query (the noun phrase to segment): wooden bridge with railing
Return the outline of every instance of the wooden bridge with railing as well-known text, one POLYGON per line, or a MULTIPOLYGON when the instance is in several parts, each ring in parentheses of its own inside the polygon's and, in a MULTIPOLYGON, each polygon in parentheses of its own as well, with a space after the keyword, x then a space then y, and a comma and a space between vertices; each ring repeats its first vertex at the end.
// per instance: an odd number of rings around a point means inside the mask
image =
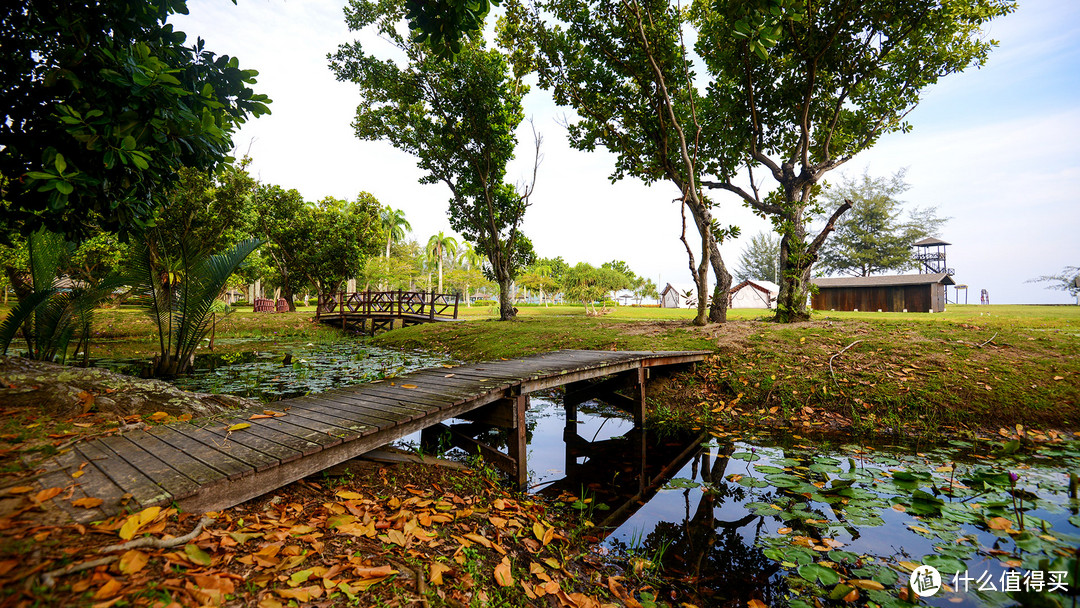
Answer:
POLYGON ((340 292, 321 295, 319 300, 316 315, 318 321, 346 328, 351 327, 369 331, 372 336, 379 329, 392 329, 396 320, 402 327, 424 323, 453 321, 458 320, 459 295, 417 291, 367 291, 362 292, 340 292))
POLYGON ((172 503, 191 511, 219 510, 256 497, 427 428, 445 429, 454 444, 462 446, 506 471, 519 487, 527 483, 526 411, 530 393, 565 386, 565 403, 569 408, 596 398, 631 413, 638 428, 644 425, 645 385, 653 370, 691 365, 706 358, 708 352, 604 351, 565 350, 522 358, 424 369, 391 379, 335 389, 322 393, 278 402, 216 420, 171 423, 80 442, 46 462, 38 482, 42 488, 61 488, 65 494, 53 502, 77 521, 95 521, 122 511, 172 503), (453 419, 508 429, 505 452, 444 423, 453 419), (89 508, 74 507, 81 498, 101 499, 101 505, 89 508))

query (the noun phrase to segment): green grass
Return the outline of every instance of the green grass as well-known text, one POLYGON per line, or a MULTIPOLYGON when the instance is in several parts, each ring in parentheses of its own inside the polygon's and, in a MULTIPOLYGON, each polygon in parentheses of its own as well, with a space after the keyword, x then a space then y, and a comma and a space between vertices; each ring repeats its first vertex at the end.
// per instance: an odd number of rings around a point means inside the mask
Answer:
POLYGON ((810 322, 786 325, 769 322, 767 310, 733 310, 728 324, 692 327, 690 310, 623 307, 604 317, 586 317, 580 307, 520 307, 517 321, 506 323, 476 315, 475 320, 410 327, 378 336, 374 342, 380 346, 441 351, 466 361, 509 358, 562 349, 677 350, 709 350, 718 354, 682 387, 664 399, 682 401, 697 414, 718 410, 730 419, 733 400, 739 404, 734 415, 801 423, 801 414, 819 424, 823 419, 807 413, 822 409, 843 418, 856 427, 869 431, 912 429, 921 434, 934 434, 943 429, 1021 424, 1065 428, 1080 428, 1080 307, 1006 306, 954 306, 941 314, 818 312, 810 322))

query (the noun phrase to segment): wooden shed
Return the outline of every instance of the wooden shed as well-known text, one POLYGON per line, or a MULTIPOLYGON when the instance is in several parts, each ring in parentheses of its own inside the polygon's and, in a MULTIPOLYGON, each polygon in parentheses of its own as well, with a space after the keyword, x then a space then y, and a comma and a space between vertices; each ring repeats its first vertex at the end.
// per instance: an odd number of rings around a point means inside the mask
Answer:
POLYGON ((779 286, 769 281, 756 281, 746 280, 732 287, 729 291, 729 308, 748 308, 771 309, 778 296, 779 286))
POLYGON ((813 283, 819 290, 812 298, 812 307, 817 310, 912 312, 944 312, 946 303, 946 286, 956 284, 947 273, 813 279, 813 283))
POLYGON ((663 308, 680 308, 680 293, 668 282, 660 295, 660 306, 663 308))

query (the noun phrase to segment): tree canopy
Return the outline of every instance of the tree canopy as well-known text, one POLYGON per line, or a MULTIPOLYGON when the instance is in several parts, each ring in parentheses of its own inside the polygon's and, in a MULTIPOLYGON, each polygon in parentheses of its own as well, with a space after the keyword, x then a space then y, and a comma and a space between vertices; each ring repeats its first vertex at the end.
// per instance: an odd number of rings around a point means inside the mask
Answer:
POLYGON ((257 71, 240 69, 238 59, 210 52, 201 39, 185 46, 186 36, 166 22, 170 15, 187 13, 186 0, 77 2, 30 1, 4 4, 0 12, 0 45, 5 51, 0 71, 0 173, 13 178, 8 196, 11 205, 3 220, 27 233, 41 226, 70 235, 84 235, 92 224, 110 231, 138 231, 144 227, 181 167, 208 170, 227 159, 232 146, 231 135, 249 117, 268 113, 269 98, 252 90, 257 71))
POLYGON ((426 46, 408 41, 396 27, 405 14, 402 0, 352 0, 346 10, 346 23, 353 32, 373 27, 408 58, 405 67, 367 52, 359 41, 341 45, 329 60, 338 79, 358 84, 362 99, 353 124, 357 137, 368 140, 384 140, 417 157, 419 167, 425 172, 420 183, 443 183, 451 192, 449 212, 451 226, 491 262, 489 268, 500 287, 500 319, 511 319, 515 313, 510 299, 511 284, 520 269, 529 263, 532 253, 531 243, 519 231, 535 182, 535 169, 539 162, 539 138, 532 184, 518 188, 506 182, 506 164, 513 158, 516 139, 514 132, 523 118, 521 100, 527 88, 510 74, 505 59, 498 50, 484 48, 482 39, 466 43, 453 62, 440 61, 426 46))
POLYGON ((755 280, 766 280, 778 285, 780 281, 779 269, 780 265, 780 239, 772 233, 766 232, 761 232, 751 237, 750 241, 742 251, 734 275, 738 281, 755 280))
POLYGON ((703 155, 716 179, 705 185, 733 192, 755 211, 771 219, 781 238, 782 278, 777 306, 777 320, 793 321, 807 318, 807 293, 811 269, 825 240, 849 205, 845 201, 829 213, 822 229, 812 239, 806 226, 822 177, 874 144, 883 134, 910 129, 904 118, 917 106, 925 89, 943 77, 984 63, 995 42, 983 38, 982 25, 1015 9, 1013 0, 917 0, 901 4, 888 0, 827 0, 813 3, 794 0, 762 2, 721 2, 696 0, 691 11, 699 33, 695 47, 710 72, 708 106, 723 113, 712 118, 728 124, 716 152, 703 155), (775 37, 766 45, 754 44, 760 31, 775 37), (744 170, 748 187, 732 181, 738 170, 744 170), (770 188, 764 176, 776 184, 770 188))
POLYGON ((843 274, 863 277, 884 272, 900 272, 915 268, 913 243, 931 236, 938 236, 939 228, 949 219, 937 217, 936 208, 910 209, 904 218, 904 204, 898 197, 910 187, 904 180, 904 171, 900 171, 888 178, 875 178, 864 172, 861 177, 843 180, 839 185, 827 187, 821 196, 829 206, 835 206, 844 201, 852 201, 852 209, 836 222, 835 234, 820 249, 819 270, 827 274, 843 274))

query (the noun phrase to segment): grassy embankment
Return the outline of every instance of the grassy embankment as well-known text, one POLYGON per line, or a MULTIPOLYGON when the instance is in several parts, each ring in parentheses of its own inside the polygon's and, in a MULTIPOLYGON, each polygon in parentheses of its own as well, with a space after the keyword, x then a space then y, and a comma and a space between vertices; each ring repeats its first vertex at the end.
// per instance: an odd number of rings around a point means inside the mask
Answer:
POLYGON ((712 350, 717 356, 653 403, 666 416, 695 417, 700 423, 752 419, 782 426, 851 425, 862 431, 914 431, 924 435, 946 430, 1023 426, 1076 429, 1080 421, 1080 308, 1065 306, 953 306, 944 314, 817 312, 809 323, 782 325, 769 322, 765 311, 733 310, 728 324, 697 328, 689 325, 690 311, 626 307, 600 318, 585 317, 580 307, 521 307, 518 322, 502 323, 486 318, 490 310, 464 309, 467 322, 416 326, 377 336, 375 344, 397 348, 440 350, 465 360, 507 358, 560 349, 712 350))

